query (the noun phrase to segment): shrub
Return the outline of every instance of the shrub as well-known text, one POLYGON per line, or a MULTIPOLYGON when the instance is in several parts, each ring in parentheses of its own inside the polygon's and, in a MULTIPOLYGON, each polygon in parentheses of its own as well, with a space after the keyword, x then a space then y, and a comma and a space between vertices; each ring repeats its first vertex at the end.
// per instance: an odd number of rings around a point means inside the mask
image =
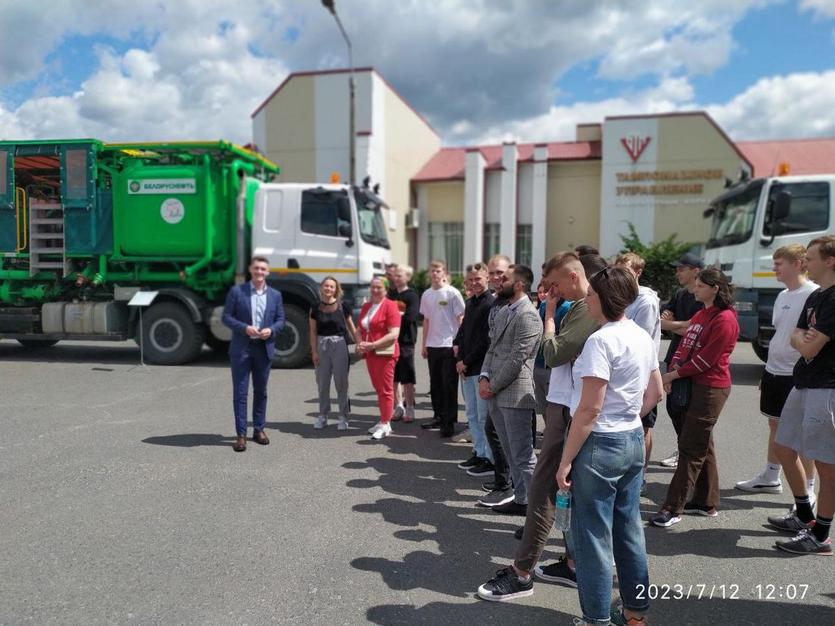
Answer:
POLYGON ((692 248, 694 244, 677 241, 677 236, 673 234, 659 242, 644 244, 641 240, 633 224, 628 223, 629 234, 621 237, 624 246, 620 253, 633 252, 645 259, 646 265, 640 279, 640 283, 651 287, 657 291, 662 302, 670 299, 678 285, 671 264, 692 248))

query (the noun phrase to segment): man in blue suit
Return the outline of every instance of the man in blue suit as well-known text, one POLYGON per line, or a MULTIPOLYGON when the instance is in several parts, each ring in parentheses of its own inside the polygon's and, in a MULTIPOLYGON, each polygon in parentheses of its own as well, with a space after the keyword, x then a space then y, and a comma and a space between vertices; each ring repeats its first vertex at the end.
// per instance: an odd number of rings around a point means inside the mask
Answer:
POLYGON ((228 294, 222 320, 233 332, 229 353, 231 364, 233 384, 233 404, 237 437, 234 449, 238 453, 246 450, 247 417, 247 402, 250 374, 253 382, 253 441, 262 445, 270 444, 264 432, 266 419, 267 389, 272 360, 275 352, 275 338, 286 323, 281 293, 265 284, 269 271, 269 264, 267 258, 256 256, 251 259, 249 270, 252 281, 232 287, 228 294))

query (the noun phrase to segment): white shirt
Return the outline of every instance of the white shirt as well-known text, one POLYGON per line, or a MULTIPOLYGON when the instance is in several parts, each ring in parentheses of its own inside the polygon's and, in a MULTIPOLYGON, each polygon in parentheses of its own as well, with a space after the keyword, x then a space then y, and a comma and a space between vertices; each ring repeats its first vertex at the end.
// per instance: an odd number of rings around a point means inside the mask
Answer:
POLYGON ((633 320, 636 324, 647 332, 654 342, 656 353, 660 350, 661 335, 660 316, 660 301, 656 292, 650 288, 645 286, 639 286, 638 296, 625 310, 624 314, 626 318, 633 320))
POLYGON ((571 362, 551 368, 548 391, 546 398, 547 402, 566 406, 570 406, 573 393, 572 366, 571 362))
POLYGON ((815 283, 808 281, 794 290, 785 289, 779 293, 775 301, 772 316, 772 322, 775 328, 775 333, 770 342, 767 362, 765 368, 770 374, 778 376, 791 376, 800 355, 790 344, 790 338, 796 326, 808 296, 819 287, 815 283))
POLYGON ((459 320, 460 316, 464 314, 465 304, 460 292, 455 288, 449 285, 444 285, 437 289, 431 288, 422 293, 420 305, 420 312, 429 322, 429 332, 426 338, 426 346, 434 348, 443 347, 452 347, 453 341, 460 325, 459 320))
POLYGON ((631 320, 626 319, 607 323, 589 337, 573 367, 573 377, 574 391, 570 408, 572 415, 576 414, 582 391, 582 378, 587 377, 599 378, 608 381, 603 404, 599 415, 593 426, 594 432, 621 432, 641 427, 640 410, 651 373, 658 368, 658 357, 652 340, 647 333, 631 320))
POLYGON ((382 303, 382 301, 378 303, 372 303, 366 314, 362 319, 360 323, 363 329, 368 332, 370 324, 373 319, 378 311, 382 303))

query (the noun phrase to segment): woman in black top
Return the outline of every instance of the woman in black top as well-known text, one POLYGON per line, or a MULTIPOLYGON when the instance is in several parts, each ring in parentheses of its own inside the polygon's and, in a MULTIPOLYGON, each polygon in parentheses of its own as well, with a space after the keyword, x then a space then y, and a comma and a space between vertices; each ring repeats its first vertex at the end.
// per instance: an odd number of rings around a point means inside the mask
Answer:
POLYGON ((342 299, 342 290, 338 281, 332 276, 328 276, 320 283, 320 304, 310 309, 309 330, 312 359, 315 367, 319 401, 319 414, 314 423, 314 429, 325 429, 330 411, 330 390, 332 377, 337 390, 339 407, 338 430, 348 429, 348 416, 350 409, 348 390, 349 359, 347 341, 349 335, 356 343, 356 330, 351 315, 351 309, 342 299))

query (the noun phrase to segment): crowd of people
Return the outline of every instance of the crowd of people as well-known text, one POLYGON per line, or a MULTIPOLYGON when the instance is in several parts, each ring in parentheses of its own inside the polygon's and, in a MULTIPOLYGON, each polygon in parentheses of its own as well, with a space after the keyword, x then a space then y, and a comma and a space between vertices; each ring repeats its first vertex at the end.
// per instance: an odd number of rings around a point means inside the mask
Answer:
MULTIPOLYGON (((431 285, 420 296, 409 285, 414 269, 394 264, 371 284, 371 299, 363 305, 355 328, 335 277, 322 280, 319 305, 310 312, 310 339, 319 397, 319 413, 313 428, 327 427, 332 379, 338 393, 338 428, 347 430, 350 408, 348 393, 349 341, 363 358, 378 399, 380 421, 368 431, 375 440, 391 435, 393 421, 415 421, 416 347, 428 365, 432 414, 420 427, 472 445, 471 455, 457 465, 470 476, 485 478, 477 504, 499 514, 524 516, 513 561, 478 588, 477 595, 484 600, 507 601, 533 594, 533 577, 577 588, 585 624, 646 624, 647 599, 637 591, 648 587, 649 575, 640 505, 659 404, 663 398, 677 438, 677 450, 659 462, 675 469, 660 510, 649 518, 649 527, 666 528, 681 522, 683 512, 716 518, 721 504, 713 430, 732 389, 730 361, 739 333, 732 286, 720 269, 705 267, 697 256, 685 253, 674 265, 679 288, 665 304, 651 287, 639 284, 646 263, 635 253, 623 254, 609 263, 588 245, 555 255, 542 266, 538 285, 531 269, 502 255, 467 266, 463 293, 451 285, 444 261, 433 261, 428 270, 431 285), (555 523, 557 489, 571 492, 570 524, 564 531, 565 555, 549 565, 538 562, 555 523), (457 434, 459 388, 464 401, 467 429, 457 434), (671 336, 669 350, 659 364, 661 331, 671 336), (613 569, 617 574, 620 602, 612 607, 613 569), (537 414, 546 426, 537 449, 537 414)), ((832 555, 829 532, 835 506, 835 333, 835 235, 777 249, 773 256, 776 278, 787 286, 774 303, 774 332, 762 381, 760 409, 770 425, 766 465, 760 474, 735 486, 742 491, 781 493, 781 469, 794 497, 789 512, 768 518, 769 525, 793 536, 774 542, 777 549, 801 555, 832 555)), ((275 296, 258 300, 265 288, 257 267, 252 283, 231 296, 224 317, 244 348, 273 339, 281 324, 274 322, 275 296)), ((233 362, 238 445, 247 433, 240 409, 246 364, 262 362, 250 356, 233 362)), ((255 441, 263 444, 264 375, 256 386, 255 441)))

